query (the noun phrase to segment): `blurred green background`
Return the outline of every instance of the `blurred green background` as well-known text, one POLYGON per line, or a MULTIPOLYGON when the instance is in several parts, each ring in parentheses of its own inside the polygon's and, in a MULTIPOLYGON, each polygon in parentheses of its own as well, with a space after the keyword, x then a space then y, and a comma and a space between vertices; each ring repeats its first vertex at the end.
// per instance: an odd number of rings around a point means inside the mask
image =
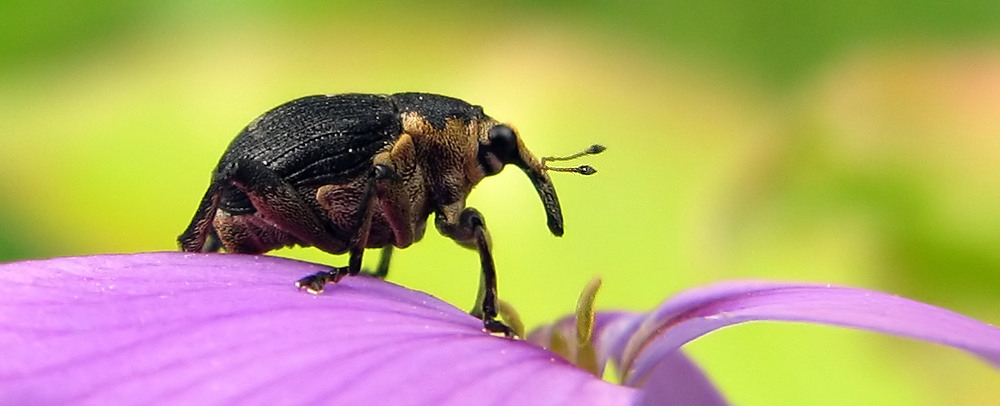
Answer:
MULTIPOLYGON (((998 325, 1000 318, 1000 1, 976 1, 706 2, 413 2, 127 1, 57 2, 6 0, 0 10, 0 261, 97 253, 173 250, 207 184, 209 173, 231 138, 257 115, 292 98, 315 93, 424 91, 451 95, 483 106, 489 115, 515 125, 536 155, 569 154, 597 141, 608 146, 606 154, 585 160, 601 172, 593 177, 554 174, 566 218, 566 236, 560 239, 548 235, 541 206, 526 177, 512 169, 481 183, 469 200, 485 214, 493 235, 501 296, 518 307, 530 327, 571 312, 580 289, 593 275, 604 277, 599 308, 649 309, 678 290, 727 279, 762 278, 845 284, 887 291, 949 308, 998 325)), ((1000 398, 1000 373, 957 351, 871 334, 815 326, 756 324, 720 331, 688 347, 732 400, 742 404, 983 404, 1000 398)), ((471 307, 478 279, 478 256, 430 231, 423 241, 395 255, 391 281, 435 294, 463 308, 471 307)), ((275 253, 339 266, 346 261, 308 248, 275 253)))

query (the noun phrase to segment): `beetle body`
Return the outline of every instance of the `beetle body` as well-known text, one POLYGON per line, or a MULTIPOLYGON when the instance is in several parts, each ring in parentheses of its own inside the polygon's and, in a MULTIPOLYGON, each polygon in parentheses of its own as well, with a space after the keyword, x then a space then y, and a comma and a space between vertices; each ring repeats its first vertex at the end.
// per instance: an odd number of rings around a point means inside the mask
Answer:
POLYGON ((350 253, 349 265, 301 279, 298 285, 317 293, 325 283, 359 272, 364 248, 383 248, 383 260, 377 274, 384 277, 392 247, 404 248, 423 237, 428 217, 434 213, 436 229, 460 244, 479 251, 483 267, 482 305, 472 312, 483 317, 487 330, 511 333, 496 320, 495 297, 496 286, 489 239, 481 213, 464 205, 466 197, 480 180, 501 171, 505 164, 515 164, 529 176, 543 202, 552 234, 562 235, 563 223, 558 199, 544 165, 527 150, 513 129, 488 117, 481 108, 447 96, 418 93, 404 93, 389 95, 352 94, 307 96, 274 108, 250 123, 231 143, 212 174, 211 182, 188 228, 178 239, 182 250, 191 252, 224 250, 231 253, 258 254, 289 245, 313 246, 332 254, 350 253))

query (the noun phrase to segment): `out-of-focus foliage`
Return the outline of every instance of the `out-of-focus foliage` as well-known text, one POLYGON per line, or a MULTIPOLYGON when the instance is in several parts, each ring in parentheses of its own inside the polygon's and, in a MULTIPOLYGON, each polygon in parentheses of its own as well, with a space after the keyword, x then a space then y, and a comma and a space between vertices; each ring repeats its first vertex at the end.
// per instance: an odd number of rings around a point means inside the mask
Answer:
MULTIPOLYGON (((548 236, 541 207, 527 179, 513 169, 485 181, 468 200, 485 214, 495 243, 501 296, 516 305, 530 327, 570 310, 581 287, 597 273, 605 280, 598 307, 650 308, 673 291, 728 278, 775 278, 846 284, 892 292, 953 309, 993 323, 1000 322, 1000 30, 1000 2, 683 2, 526 2, 504 3, 438 2, 432 7, 411 2, 27 2, 15 0, 0 5, 0 261, 92 253, 171 250, 207 185, 209 172, 231 138, 258 114, 293 98, 313 93, 424 91, 446 94, 483 105, 489 115, 515 124, 535 154, 558 156, 600 141, 610 149, 588 161, 600 171, 593 177, 553 174, 566 216, 566 237, 548 236)), ((950 352, 932 353, 903 341, 813 327, 748 325, 699 342, 691 350, 736 402, 754 404, 900 404, 977 403, 999 396, 1000 375, 977 361, 950 352)), ((477 256, 430 231, 424 241, 396 254, 390 279, 470 307, 478 278, 477 256)), ((277 253, 338 265, 347 260, 306 248, 277 253)))

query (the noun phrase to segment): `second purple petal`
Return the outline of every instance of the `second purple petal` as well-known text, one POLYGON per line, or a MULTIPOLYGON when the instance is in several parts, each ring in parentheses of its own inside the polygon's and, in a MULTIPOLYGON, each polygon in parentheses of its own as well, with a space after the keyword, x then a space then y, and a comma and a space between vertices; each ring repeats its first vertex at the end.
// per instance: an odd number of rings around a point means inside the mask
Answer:
POLYGON ((750 321, 765 320, 815 323, 867 330, 917 339, 963 349, 1000 367, 1000 329, 948 310, 896 296, 869 290, 834 286, 761 282, 740 282, 720 284, 684 292, 665 302, 647 316, 637 330, 627 338, 628 342, 621 354, 623 383, 630 386, 642 386, 656 366, 687 342, 722 327, 750 321))

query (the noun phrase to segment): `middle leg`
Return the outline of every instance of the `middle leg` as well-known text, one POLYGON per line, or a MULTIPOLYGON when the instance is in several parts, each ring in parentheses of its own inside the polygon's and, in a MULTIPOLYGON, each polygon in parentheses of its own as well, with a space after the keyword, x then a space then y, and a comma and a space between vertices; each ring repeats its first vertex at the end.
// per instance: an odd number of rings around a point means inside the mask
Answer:
POLYGON ((331 282, 336 283, 347 275, 358 275, 361 271, 361 264, 364 250, 367 245, 375 203, 376 187, 379 182, 394 178, 394 171, 385 164, 375 164, 372 169, 360 204, 357 209, 355 222, 357 229, 350 241, 349 258, 347 267, 334 267, 329 271, 323 271, 305 277, 296 282, 296 286, 312 293, 321 293, 326 284, 331 282))

